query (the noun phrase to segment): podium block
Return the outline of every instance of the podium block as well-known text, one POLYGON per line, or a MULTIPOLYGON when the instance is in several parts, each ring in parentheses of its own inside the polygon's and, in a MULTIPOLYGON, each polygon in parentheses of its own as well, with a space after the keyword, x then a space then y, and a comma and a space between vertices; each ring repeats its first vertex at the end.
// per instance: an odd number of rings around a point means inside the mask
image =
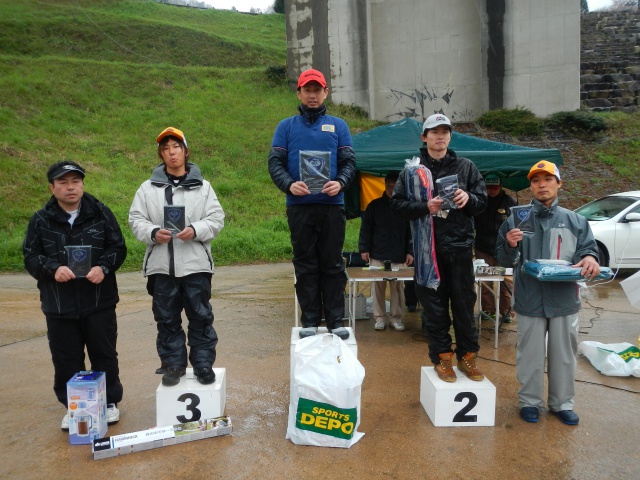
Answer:
POLYGON ((496 388, 487 378, 479 382, 468 379, 465 374, 460 371, 455 367, 457 381, 453 383, 445 382, 439 379, 433 367, 421 367, 420 401, 434 426, 438 427, 443 426, 453 427, 466 426, 494 426, 495 420, 496 388))
POLYGON ((208 385, 203 385, 199 383, 191 368, 187 368, 185 376, 181 377, 180 384, 173 386, 164 386, 161 382, 156 391, 156 426, 160 427, 176 424, 223 416, 226 400, 226 368, 213 368, 216 378, 215 383, 208 385))
MULTIPOLYGON (((290 386, 293 387, 294 373, 294 367, 295 363, 294 361, 295 349, 296 343, 300 340, 299 333, 302 327, 293 327, 291 335, 290 360, 290 386)), ((354 331, 351 327, 346 327, 350 334, 348 339, 344 341, 352 353, 357 357, 357 344, 354 331)), ((317 333, 318 335, 328 333, 328 329, 325 327, 319 327, 317 333)), ((292 392, 292 388, 290 388, 290 392, 292 392)))

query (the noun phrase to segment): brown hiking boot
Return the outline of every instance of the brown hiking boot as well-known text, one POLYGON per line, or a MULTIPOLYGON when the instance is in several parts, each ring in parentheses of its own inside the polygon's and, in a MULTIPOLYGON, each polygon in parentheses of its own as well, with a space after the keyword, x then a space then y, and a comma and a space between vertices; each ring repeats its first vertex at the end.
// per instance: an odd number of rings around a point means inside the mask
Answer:
POLYGON ((440 379, 446 382, 455 382, 457 378, 454 370, 452 364, 453 353, 451 352, 439 354, 440 363, 435 365, 435 371, 440 379))
POLYGON ((476 365, 476 361, 477 353, 472 352, 468 352, 459 360, 457 365, 458 369, 464 373, 470 380, 477 381, 482 381, 485 377, 476 365))

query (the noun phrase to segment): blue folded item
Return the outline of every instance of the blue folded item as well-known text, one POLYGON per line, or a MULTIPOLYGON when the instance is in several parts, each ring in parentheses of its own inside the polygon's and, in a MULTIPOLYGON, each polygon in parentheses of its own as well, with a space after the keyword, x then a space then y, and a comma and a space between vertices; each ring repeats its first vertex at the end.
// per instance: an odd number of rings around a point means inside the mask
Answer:
POLYGON ((570 263, 562 260, 538 260, 534 261, 525 261, 523 267, 525 272, 541 281, 559 282, 580 281, 607 280, 613 276, 611 269, 607 267, 601 267, 600 272, 597 276, 591 279, 587 279, 580 274, 582 268, 576 267, 572 267, 570 263))

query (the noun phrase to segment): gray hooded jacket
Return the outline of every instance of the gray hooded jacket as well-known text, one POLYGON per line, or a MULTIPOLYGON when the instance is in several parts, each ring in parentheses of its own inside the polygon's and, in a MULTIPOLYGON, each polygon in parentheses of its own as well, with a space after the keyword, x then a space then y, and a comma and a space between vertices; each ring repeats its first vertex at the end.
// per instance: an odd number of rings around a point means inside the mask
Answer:
POLYGON ((576 264, 585 256, 590 255, 598 259, 597 245, 587 220, 579 214, 558 206, 556 197, 549 209, 537 200, 533 199, 535 234, 526 235, 516 248, 512 248, 507 244, 506 235, 514 226, 513 214, 501 225, 498 235, 495 255, 501 266, 514 268, 514 308, 516 312, 528 316, 550 318, 578 313, 580 306, 579 287, 576 282, 548 282, 540 281, 524 272, 523 265, 526 260, 547 259, 560 259, 576 264))
POLYGON ((210 183, 204 179, 198 167, 189 162, 187 178, 177 187, 170 183, 165 173, 164 165, 159 165, 153 172, 150 180, 145 181, 136 192, 129 214, 129 224, 136 238, 147 245, 143 266, 144 275, 163 274, 181 277, 200 272, 211 273, 214 267, 211 252, 211 242, 219 233, 224 225, 224 212, 210 183), (196 237, 189 241, 183 241, 174 237, 170 244, 156 244, 153 238, 153 232, 163 226, 164 207, 167 203, 166 189, 172 189, 172 204, 185 206, 186 225, 193 227, 196 237))

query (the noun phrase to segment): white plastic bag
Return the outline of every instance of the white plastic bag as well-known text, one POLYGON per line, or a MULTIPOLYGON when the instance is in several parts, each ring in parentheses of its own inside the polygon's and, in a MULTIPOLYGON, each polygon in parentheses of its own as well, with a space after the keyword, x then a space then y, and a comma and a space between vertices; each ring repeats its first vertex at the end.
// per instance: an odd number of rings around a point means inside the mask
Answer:
POLYGON ((305 338, 296 343, 294 357, 294 375, 287 433, 286 437, 295 444, 347 448, 356 443, 364 434, 357 431, 360 421, 361 386, 364 378, 364 368, 346 344, 337 336, 330 334, 324 334, 305 338))
POLYGON ((608 376, 631 376, 640 377, 640 349, 629 343, 603 344, 598 342, 588 341, 579 342, 578 348, 578 352, 588 358, 594 367, 601 373, 608 376))

